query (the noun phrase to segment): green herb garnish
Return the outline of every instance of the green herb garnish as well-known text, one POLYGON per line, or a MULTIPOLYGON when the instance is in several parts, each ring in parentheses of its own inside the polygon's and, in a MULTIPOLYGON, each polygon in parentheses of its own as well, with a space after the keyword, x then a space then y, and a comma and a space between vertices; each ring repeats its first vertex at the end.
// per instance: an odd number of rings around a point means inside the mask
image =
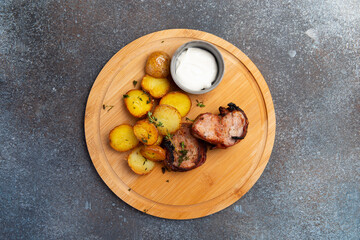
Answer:
POLYGON ((190 121, 194 122, 196 120, 189 119, 191 118, 186 117, 187 122, 188 121, 190 121))
POLYGON ((114 106, 112 105, 106 105, 104 103, 102 108, 105 110, 107 108, 108 108, 107 112, 111 110, 114 106))
POLYGON ((129 98, 129 95, 125 94, 124 93, 123 98, 129 98))
POLYGON ((166 139, 170 141, 171 141, 172 137, 173 139, 173 134, 170 134, 168 131, 165 137, 165 139, 166 139))
POLYGON ((180 142, 181 150, 178 151, 179 156, 180 154, 178 161, 178 166, 180 166, 183 161, 188 159, 188 157, 186 156, 188 152, 189 151, 185 149, 186 147, 184 143, 185 142, 180 142))
POLYGON ((152 115, 152 112, 148 111, 150 112, 147 113, 149 122, 154 124, 155 126, 159 127, 163 127, 163 123, 159 121, 160 122, 157 122, 157 118, 152 115))
POLYGON ((205 106, 202 101, 200 103, 200 101, 196 99, 197 105, 197 106, 203 108, 201 107, 205 107, 205 106))
POLYGON ((152 115, 152 112, 148 111, 150 112, 147 113, 149 122, 155 124, 156 125, 157 118, 152 115))
POLYGON ((134 88, 137 84, 137 81, 135 79, 133 82, 134 88))
POLYGON ((152 101, 148 100, 147 99, 146 104, 148 104, 152 101))

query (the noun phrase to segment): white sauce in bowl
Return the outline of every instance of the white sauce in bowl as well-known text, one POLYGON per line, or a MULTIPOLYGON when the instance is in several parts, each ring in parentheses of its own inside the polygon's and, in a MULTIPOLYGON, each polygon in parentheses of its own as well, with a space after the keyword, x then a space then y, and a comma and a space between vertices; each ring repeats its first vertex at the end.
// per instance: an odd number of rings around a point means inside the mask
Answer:
POLYGON ((210 88, 211 84, 216 78, 218 70, 217 63, 215 57, 211 53, 206 50, 200 48, 192 47, 182 52, 179 56, 176 61, 176 66, 175 73, 178 80, 178 84, 187 89, 195 91, 198 91, 205 88, 210 88))

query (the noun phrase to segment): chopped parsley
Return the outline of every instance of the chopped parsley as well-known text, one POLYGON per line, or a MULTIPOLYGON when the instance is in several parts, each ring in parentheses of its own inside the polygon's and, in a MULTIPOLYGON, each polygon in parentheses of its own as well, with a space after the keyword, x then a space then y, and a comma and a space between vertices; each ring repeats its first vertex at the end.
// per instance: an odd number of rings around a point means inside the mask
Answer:
POLYGON ((199 108, 205 107, 205 106, 202 101, 200 101, 196 99, 197 105, 195 106, 201 107, 199 108))
POLYGON ((148 210, 146 209, 142 210, 145 212, 143 213, 147 213, 148 210))
POLYGON ((141 138, 142 142, 147 143, 148 142, 147 139, 143 138, 142 139, 141 138))
POLYGON ((152 101, 148 100, 147 99, 146 104, 148 104, 152 101))
POLYGON ((124 93, 123 98, 129 98, 129 95, 125 94, 124 93))
POLYGON ((184 160, 188 160, 189 158, 186 156, 188 152, 188 150, 179 150, 181 151, 177 151, 181 154, 179 157, 178 161, 178 165, 179 167, 184 160))
POLYGON ((141 102, 142 100, 142 98, 138 96, 138 98, 141 102))
POLYGON ((187 117, 186 118, 187 121, 191 121, 193 122, 195 121, 187 117))
POLYGON ((178 151, 178 154, 180 154, 178 161, 178 166, 180 166, 183 161, 188 159, 187 155, 188 151, 188 150, 185 149, 186 147, 184 143, 185 142, 180 142, 181 150, 178 151))
POLYGON ((137 84, 137 81, 135 79, 133 82, 133 83, 134 88, 137 84))
POLYGON ((166 170, 165 167, 162 167, 161 169, 163 174, 164 174, 166 170))

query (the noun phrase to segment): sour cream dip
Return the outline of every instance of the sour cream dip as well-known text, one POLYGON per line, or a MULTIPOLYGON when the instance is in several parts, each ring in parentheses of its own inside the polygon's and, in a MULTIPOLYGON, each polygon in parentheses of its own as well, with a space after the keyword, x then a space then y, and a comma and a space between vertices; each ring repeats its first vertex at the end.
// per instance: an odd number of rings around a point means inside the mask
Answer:
POLYGON ((177 59, 175 68, 175 72, 177 79, 177 84, 182 86, 183 88, 194 91, 199 91, 203 89, 210 88, 212 84, 215 80, 218 72, 218 68, 216 60, 214 56, 208 51, 201 48, 195 47, 190 47, 182 52, 177 59))

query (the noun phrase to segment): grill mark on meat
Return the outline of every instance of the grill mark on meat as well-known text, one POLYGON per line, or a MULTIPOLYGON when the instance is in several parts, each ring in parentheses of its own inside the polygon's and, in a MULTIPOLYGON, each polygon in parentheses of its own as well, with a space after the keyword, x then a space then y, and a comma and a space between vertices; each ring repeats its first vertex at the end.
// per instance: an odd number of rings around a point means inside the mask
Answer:
POLYGON ((243 110, 241 109, 233 103, 229 103, 227 108, 223 107, 219 107, 219 115, 208 113, 200 114, 195 120, 192 127, 192 132, 194 136, 214 145, 215 148, 226 148, 234 145, 242 140, 246 136, 249 122, 243 110))
POLYGON ((162 145, 167 151, 166 158, 164 161, 165 166, 169 169, 173 171, 187 171, 198 167, 202 165, 206 160, 206 155, 207 147, 206 143, 201 140, 194 137, 191 133, 191 123, 183 123, 181 127, 174 135, 171 140, 164 139, 162 145), (181 150, 187 150, 186 155, 180 153, 181 150), (181 143, 184 142, 184 149, 183 149, 181 143), (175 146, 174 148, 173 143, 175 146))

